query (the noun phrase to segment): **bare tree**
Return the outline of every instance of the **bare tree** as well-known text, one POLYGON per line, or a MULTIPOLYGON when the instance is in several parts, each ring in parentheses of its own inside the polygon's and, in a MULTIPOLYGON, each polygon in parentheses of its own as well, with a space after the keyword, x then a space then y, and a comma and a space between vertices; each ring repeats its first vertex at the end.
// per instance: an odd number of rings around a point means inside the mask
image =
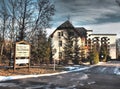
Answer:
MULTIPOLYGON (((43 47, 44 47, 47 42, 46 32, 45 29, 50 26, 51 17, 54 15, 54 11, 55 11, 53 3, 52 5, 49 0, 5 0, 1 0, 0 3, 1 8, 0 9, 1 30, 0 32, 3 34, 0 34, 0 40, 1 38, 3 43, 2 45, 0 51, 1 49, 1 54, 3 53, 4 43, 5 37, 7 36, 8 36, 11 42, 10 48, 10 54, 13 53, 14 46, 13 45, 15 41, 27 40, 28 41, 34 44, 31 45, 37 49, 32 49, 36 51, 37 51, 38 48, 43 47), (7 32, 9 33, 5 36, 5 33, 7 32), (39 44, 43 43, 42 46, 39 44), (35 42, 38 40, 40 42, 35 42), (41 39, 38 38, 41 37, 41 39)), ((46 50, 41 49, 41 51, 47 51, 46 50)), ((42 52, 44 53, 46 52, 42 52)))
POLYGON ((28 37, 29 38, 33 37, 36 33, 38 28, 40 29, 38 30, 42 29, 46 29, 44 28, 50 27, 49 21, 50 23, 51 19, 51 16, 54 15, 55 8, 53 4, 51 4, 49 0, 36 0, 38 1, 34 4, 36 5, 35 12, 35 17, 33 27, 28 37))
POLYGON ((0 14, 1 28, 1 33, 2 31, 1 38, 1 44, 2 42, 0 49, 1 47, 0 53, 1 57, 3 54, 3 50, 5 43, 5 34, 7 30, 6 31, 8 16, 9 18, 8 13, 8 11, 6 7, 7 7, 5 1, 3 0, 1 0, 0 14))
POLYGON ((19 30, 18 36, 18 40, 24 40, 26 36, 26 32, 27 28, 29 25, 31 21, 30 21, 32 17, 33 12, 34 10, 32 8, 32 0, 18 0, 17 4, 19 8, 17 8, 16 14, 16 18, 19 30))

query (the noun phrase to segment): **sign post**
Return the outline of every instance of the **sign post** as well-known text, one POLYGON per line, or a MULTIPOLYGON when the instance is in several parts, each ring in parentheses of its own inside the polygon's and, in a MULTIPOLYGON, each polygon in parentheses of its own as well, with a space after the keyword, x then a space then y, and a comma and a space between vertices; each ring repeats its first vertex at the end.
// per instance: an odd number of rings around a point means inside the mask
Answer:
POLYGON ((15 46, 15 50, 14 61, 14 70, 19 67, 19 68, 22 67, 28 67, 28 71, 30 67, 30 44, 28 42, 24 41, 19 41, 21 42, 16 42, 15 46), (21 65, 22 65, 22 66, 21 67, 21 65))

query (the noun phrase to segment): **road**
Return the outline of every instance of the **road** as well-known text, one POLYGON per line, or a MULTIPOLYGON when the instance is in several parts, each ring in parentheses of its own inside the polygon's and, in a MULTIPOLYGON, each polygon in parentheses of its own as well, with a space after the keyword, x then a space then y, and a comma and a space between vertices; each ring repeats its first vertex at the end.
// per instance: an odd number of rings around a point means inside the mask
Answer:
POLYGON ((108 67, 100 66, 96 66, 92 68, 87 70, 82 71, 74 72, 63 74, 52 76, 40 77, 36 78, 32 78, 24 79, 14 80, 2 82, 0 82, 0 89, 120 89, 120 75, 116 75, 115 76, 114 71, 116 67, 106 66, 108 67))

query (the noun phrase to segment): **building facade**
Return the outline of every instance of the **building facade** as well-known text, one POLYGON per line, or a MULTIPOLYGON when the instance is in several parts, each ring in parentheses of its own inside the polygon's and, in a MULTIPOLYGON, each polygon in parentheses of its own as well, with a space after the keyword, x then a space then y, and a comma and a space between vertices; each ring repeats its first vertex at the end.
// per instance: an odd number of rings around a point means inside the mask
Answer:
MULTIPOLYGON (((116 34, 93 34, 93 30, 88 30, 82 27, 78 27, 76 28, 72 25, 70 21, 66 21, 58 27, 56 29, 50 36, 51 38, 52 47, 53 59, 58 60, 58 61, 64 59, 64 47, 66 43, 66 42, 65 38, 69 35, 68 34, 73 37, 73 43, 74 45, 74 40, 76 36, 78 40, 78 44, 80 48, 80 54, 82 50, 84 53, 84 55, 81 55, 85 58, 87 58, 89 56, 89 52, 90 52, 96 43, 98 46, 99 51, 100 49, 100 48, 103 44, 105 48, 106 47, 107 50, 109 55, 111 58, 112 59, 116 59, 116 34)), ((104 55, 100 55, 101 57, 104 55)))

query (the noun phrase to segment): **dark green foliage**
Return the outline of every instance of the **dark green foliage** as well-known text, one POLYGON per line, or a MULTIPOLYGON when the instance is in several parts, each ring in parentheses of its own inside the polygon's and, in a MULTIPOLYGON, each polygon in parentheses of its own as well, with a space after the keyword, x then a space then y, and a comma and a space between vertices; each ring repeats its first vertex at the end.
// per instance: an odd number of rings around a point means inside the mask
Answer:
POLYGON ((46 63, 49 59, 49 51, 50 53, 49 44, 46 36, 46 32, 42 30, 40 30, 36 33, 36 37, 34 38, 34 42, 31 44, 33 44, 32 47, 32 56, 31 54, 32 58, 32 62, 33 61, 38 64, 41 63, 46 63))
POLYGON ((96 47, 96 46, 95 44, 93 48, 89 53, 89 54, 88 58, 90 62, 90 64, 97 64, 99 61, 99 52, 96 47))
POLYGON ((69 35, 66 37, 65 36, 65 40, 66 42, 64 46, 64 63, 67 64, 68 64, 68 61, 71 60, 72 62, 73 58, 73 40, 72 42, 73 38, 73 37, 69 35))
POLYGON ((89 60, 91 65, 94 64, 94 60, 93 62, 94 56, 93 51, 89 52, 88 60, 89 60))
POLYGON ((49 38, 48 41, 48 45, 49 53, 48 51, 49 57, 50 64, 52 64, 53 60, 52 56, 53 56, 52 50, 53 46, 52 48, 51 38, 49 38))
POLYGON ((99 55, 100 61, 106 61, 107 60, 106 57, 107 59, 107 54, 108 54, 106 45, 101 45, 100 51, 99 55))
POLYGON ((99 53, 96 47, 93 47, 93 56, 94 54, 93 59, 94 64, 97 64, 99 61, 99 53))
POLYGON ((73 60, 74 64, 79 64, 80 58, 80 48, 78 44, 78 40, 76 36, 75 38, 75 42, 74 49, 74 59, 73 60))

